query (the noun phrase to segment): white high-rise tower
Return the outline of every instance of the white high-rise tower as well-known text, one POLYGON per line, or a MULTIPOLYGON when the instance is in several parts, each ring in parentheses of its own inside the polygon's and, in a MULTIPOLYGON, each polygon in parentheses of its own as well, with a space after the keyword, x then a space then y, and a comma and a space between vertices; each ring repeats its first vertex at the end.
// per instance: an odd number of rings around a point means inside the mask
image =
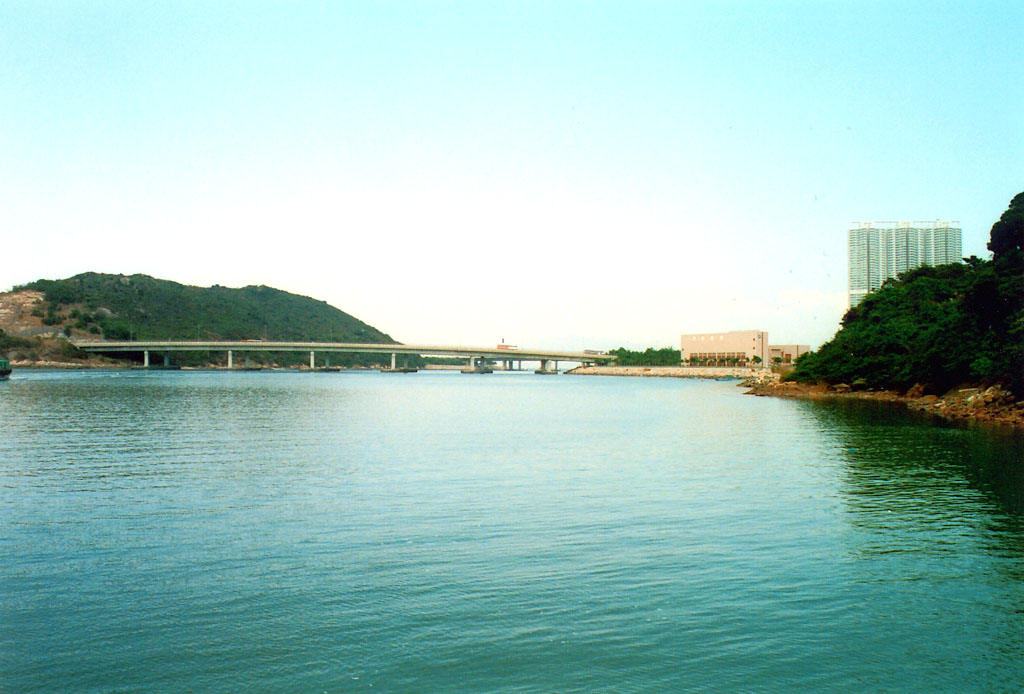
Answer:
POLYGON ((849 229, 849 296, 850 306, 855 306, 871 291, 879 288, 886 279, 893 278, 904 271, 924 265, 942 265, 961 261, 962 232, 958 222, 860 222, 849 229))

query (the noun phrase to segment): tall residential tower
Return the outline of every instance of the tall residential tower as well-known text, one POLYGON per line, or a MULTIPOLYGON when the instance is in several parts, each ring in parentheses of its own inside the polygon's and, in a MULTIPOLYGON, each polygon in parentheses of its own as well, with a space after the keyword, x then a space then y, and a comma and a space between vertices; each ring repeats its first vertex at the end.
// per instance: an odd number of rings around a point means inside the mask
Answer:
POLYGON ((861 222, 849 229, 849 296, 850 306, 856 306, 867 293, 879 288, 886 279, 893 278, 904 271, 924 265, 942 265, 961 261, 961 229, 958 222, 861 222))

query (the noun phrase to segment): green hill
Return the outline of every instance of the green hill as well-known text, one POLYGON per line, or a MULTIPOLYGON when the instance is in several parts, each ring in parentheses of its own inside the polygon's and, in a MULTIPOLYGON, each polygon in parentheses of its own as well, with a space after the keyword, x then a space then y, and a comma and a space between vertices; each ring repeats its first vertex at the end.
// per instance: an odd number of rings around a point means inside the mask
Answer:
POLYGON ((906 389, 918 383, 936 393, 967 382, 1006 385, 1019 396, 1024 395, 1024 192, 1015 196, 999 221, 993 226, 989 245, 993 259, 967 258, 966 263, 914 269, 885 284, 848 311, 837 334, 817 351, 802 356, 790 378, 804 382, 821 381, 852 384, 858 381, 872 388, 906 389))
MULTIPOLYGON (((206 288, 184 285, 143 275, 126 276, 94 273, 84 273, 67 279, 57 280, 39 280, 14 289, 42 291, 45 296, 45 307, 38 310, 44 323, 63 329, 66 335, 83 336, 87 334, 108 339, 172 340, 179 339, 229 340, 261 339, 287 341, 324 341, 378 343, 396 343, 390 336, 325 302, 264 286, 230 288, 216 285, 206 288)), ((339 355, 331 361, 339 365, 376 363, 381 359, 372 355, 339 355)), ((285 353, 264 355, 254 353, 252 358, 286 364, 302 361, 302 355, 285 353)), ((185 363, 203 361, 200 354, 184 358, 185 363)))

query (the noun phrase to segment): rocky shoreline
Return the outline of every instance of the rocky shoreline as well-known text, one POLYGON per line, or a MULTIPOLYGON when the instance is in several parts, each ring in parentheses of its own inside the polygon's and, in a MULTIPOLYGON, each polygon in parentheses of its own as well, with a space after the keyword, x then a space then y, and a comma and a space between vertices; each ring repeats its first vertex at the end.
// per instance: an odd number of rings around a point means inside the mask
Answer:
POLYGON ((11 360, 12 369, 17 371, 52 370, 123 370, 127 368, 124 363, 112 360, 103 360, 94 358, 75 361, 61 361, 45 359, 35 360, 11 360))
POLYGON ((1017 401, 1009 391, 999 385, 987 387, 964 387, 953 389, 942 395, 924 394, 924 387, 919 385, 912 388, 905 393, 891 390, 854 390, 848 385, 806 384, 789 381, 775 382, 751 382, 743 383, 751 388, 745 393, 750 395, 814 400, 827 399, 853 399, 900 403, 909 409, 926 413, 946 420, 964 422, 972 421, 991 423, 1024 431, 1024 400, 1017 401))
POLYGON ((856 390, 848 385, 807 384, 781 380, 780 376, 767 369, 716 367, 664 367, 588 366, 575 368, 566 373, 576 375, 599 375, 645 377, 700 378, 706 379, 735 378, 743 379, 740 385, 749 388, 745 393, 749 395, 813 400, 828 399, 851 399, 898 403, 912 410, 923 412, 950 421, 968 422, 973 421, 991 423, 1024 431, 1024 400, 1016 401, 1011 392, 999 385, 984 387, 966 386, 954 389, 942 395, 926 394, 923 386, 916 386, 904 393, 891 390, 856 390))

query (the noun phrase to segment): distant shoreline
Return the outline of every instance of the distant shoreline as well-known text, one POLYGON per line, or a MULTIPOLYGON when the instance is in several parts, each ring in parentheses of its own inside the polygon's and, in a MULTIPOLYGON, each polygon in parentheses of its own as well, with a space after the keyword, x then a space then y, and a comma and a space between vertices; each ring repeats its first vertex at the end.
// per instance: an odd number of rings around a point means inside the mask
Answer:
POLYGON ((747 367, 694 367, 672 366, 581 366, 567 371, 567 374, 578 375, 685 378, 712 379, 720 378, 753 379, 757 381, 772 380, 778 377, 768 369, 759 369, 747 367))

